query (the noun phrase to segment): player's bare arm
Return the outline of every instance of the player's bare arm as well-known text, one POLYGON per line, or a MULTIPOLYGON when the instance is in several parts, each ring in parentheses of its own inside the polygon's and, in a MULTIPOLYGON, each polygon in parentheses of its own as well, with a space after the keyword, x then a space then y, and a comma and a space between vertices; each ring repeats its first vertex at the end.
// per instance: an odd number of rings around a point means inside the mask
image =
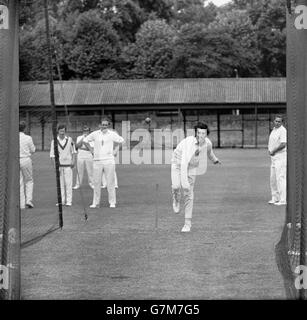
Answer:
POLYGON ((273 150, 271 151, 269 151, 269 153, 272 157, 273 156, 279 151, 283 150, 286 146, 288 144, 285 142, 281 142, 283 143, 279 143, 281 144, 273 150))
POLYGON ((83 146, 81 145, 85 145, 85 142, 82 140, 85 138, 84 134, 76 144, 76 148, 79 148, 83 146))
POLYGON ((94 148, 87 142, 83 141, 83 146, 84 144, 93 155, 94 152, 94 148))

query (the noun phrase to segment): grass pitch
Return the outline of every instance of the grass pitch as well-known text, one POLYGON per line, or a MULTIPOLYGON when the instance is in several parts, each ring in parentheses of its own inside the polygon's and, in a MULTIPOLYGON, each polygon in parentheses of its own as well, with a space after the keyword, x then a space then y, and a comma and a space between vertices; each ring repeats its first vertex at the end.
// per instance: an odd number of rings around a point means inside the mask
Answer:
MULTIPOLYGON (((221 166, 209 164, 206 175, 196 177, 195 197, 191 232, 186 234, 180 232, 184 222, 183 212, 177 215, 172 212, 170 185, 170 165, 117 165, 119 188, 117 192, 118 207, 114 210, 108 207, 106 190, 102 189, 102 207, 98 209, 89 209, 92 199, 92 190, 84 183, 82 190, 89 218, 86 223, 83 218, 84 211, 80 191, 74 191, 72 208, 64 207, 64 227, 49 234, 37 242, 22 249, 21 263, 22 277, 22 299, 213 299, 286 299, 281 276, 275 262, 274 246, 279 240, 285 215, 285 207, 270 206, 266 203, 270 199, 269 182, 269 172, 270 160, 266 150, 222 150, 214 151, 222 162, 221 166), (159 183, 158 194, 154 191, 159 183), (158 215, 158 224, 156 229, 156 215, 158 215)), ((29 240, 39 230, 55 223, 57 214, 54 172, 46 153, 37 153, 34 158, 34 195, 35 209, 22 211, 23 240, 29 240)))

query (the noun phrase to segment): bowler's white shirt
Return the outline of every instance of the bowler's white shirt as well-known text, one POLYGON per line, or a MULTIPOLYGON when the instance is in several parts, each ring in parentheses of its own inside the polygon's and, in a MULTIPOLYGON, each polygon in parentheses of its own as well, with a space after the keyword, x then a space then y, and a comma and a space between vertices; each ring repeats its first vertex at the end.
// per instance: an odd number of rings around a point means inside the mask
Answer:
POLYGON ((35 147, 33 143, 32 137, 22 132, 19 132, 20 150, 20 158, 27 158, 31 156, 35 151, 35 147))
MULTIPOLYGON (((268 149, 270 152, 276 148, 282 143, 286 143, 287 141, 287 131, 284 126, 279 126, 281 127, 277 128, 274 127, 269 137, 268 149)), ((287 147, 286 147, 275 153, 275 154, 273 157, 281 155, 285 155, 285 153, 287 149, 287 147)))
POLYGON ((89 143, 93 142, 93 146, 94 150, 93 159, 95 161, 103 160, 105 162, 111 163, 115 163, 115 161, 113 153, 114 142, 120 144, 124 143, 124 139, 120 136, 114 131, 108 129, 104 134, 101 130, 98 130, 94 131, 84 138, 84 141, 89 143))
MULTIPOLYGON (((198 142, 195 136, 188 136, 179 143, 173 153, 172 160, 171 159, 172 164, 175 164, 181 167, 181 180, 184 187, 189 185, 188 180, 188 170, 191 174, 195 174, 195 169, 199 163, 197 161, 195 164, 195 153, 198 148, 199 150, 198 142)), ((216 162, 218 159, 213 152, 212 143, 209 138, 205 137, 205 144, 200 148, 207 151, 207 156, 212 162, 216 162)))

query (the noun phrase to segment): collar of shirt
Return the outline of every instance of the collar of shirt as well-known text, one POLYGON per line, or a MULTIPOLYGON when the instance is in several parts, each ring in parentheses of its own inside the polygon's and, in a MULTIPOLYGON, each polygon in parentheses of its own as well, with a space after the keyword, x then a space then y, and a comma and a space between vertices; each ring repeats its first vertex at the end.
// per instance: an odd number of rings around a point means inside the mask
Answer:
POLYGON ((110 130, 108 129, 107 128, 106 132, 103 132, 101 129, 100 131, 102 135, 105 135, 110 133, 110 130))
POLYGON ((61 140, 59 136, 58 135, 57 139, 59 143, 64 144, 68 138, 66 135, 63 139, 62 138, 61 140))

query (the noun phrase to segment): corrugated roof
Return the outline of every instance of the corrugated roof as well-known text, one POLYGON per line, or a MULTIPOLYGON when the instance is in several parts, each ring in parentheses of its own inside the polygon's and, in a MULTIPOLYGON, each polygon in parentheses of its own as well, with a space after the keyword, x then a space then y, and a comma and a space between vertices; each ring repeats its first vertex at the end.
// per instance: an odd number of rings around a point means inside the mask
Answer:
MULTIPOLYGON (((109 105, 184 104, 238 103, 286 103, 286 78, 233 78, 205 79, 201 79, 164 79, 158 80, 154 79, 138 80, 98 80, 72 81, 54 82, 55 92, 55 99, 56 105, 109 105)), ((45 106, 50 105, 49 90, 49 82, 20 82, 20 106, 45 106)))

